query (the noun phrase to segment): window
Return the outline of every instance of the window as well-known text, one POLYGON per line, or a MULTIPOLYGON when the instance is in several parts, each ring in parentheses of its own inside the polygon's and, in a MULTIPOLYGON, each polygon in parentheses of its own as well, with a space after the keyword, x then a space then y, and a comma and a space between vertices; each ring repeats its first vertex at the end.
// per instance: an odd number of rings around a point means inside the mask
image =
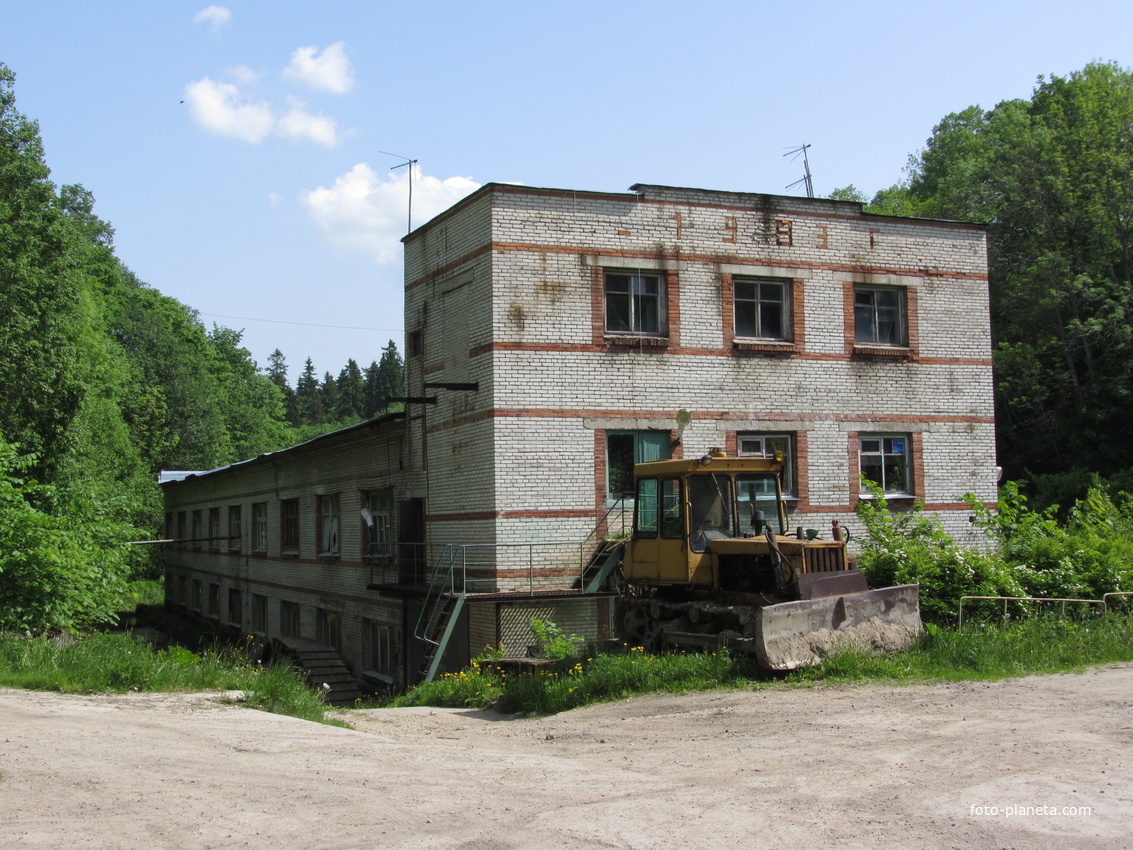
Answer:
POLYGON ((318 642, 332 647, 341 652, 340 616, 338 612, 320 608, 316 615, 316 638, 318 642))
MULTIPOLYGON (((794 494, 794 463, 791 436, 786 434, 741 433, 737 435, 738 455, 742 457, 761 457, 774 458, 777 453, 782 453, 784 466, 781 478, 781 487, 784 495, 788 496, 794 494)), ((774 496, 773 486, 771 492, 762 494, 774 496)))
POLYGON ((388 490, 364 492, 362 513, 363 525, 363 556, 382 558, 392 557, 393 553, 392 516, 393 512, 392 492, 388 490))
POLYGON ((392 677, 394 670, 392 631, 390 626, 367 620, 365 625, 366 637, 366 651, 365 662, 368 668, 374 672, 386 677, 392 677))
POLYGON ((739 337, 781 340, 789 339, 789 310, 788 287, 786 283, 766 280, 753 280, 735 279, 734 286, 735 337, 739 337))
POLYGON ((191 543, 193 549, 201 549, 202 529, 202 514, 201 510, 194 510, 192 513, 192 526, 191 533, 192 543, 191 543))
POLYGON ((198 579, 193 579, 193 602, 192 606, 194 610, 201 611, 203 606, 203 586, 202 581, 198 579))
POLYGON ((209 524, 208 531, 208 548, 212 551, 219 551, 221 534, 220 529, 220 511, 219 507, 209 508, 208 520, 209 524))
POLYGON ((268 631, 268 600, 265 595, 253 594, 252 599, 252 627, 255 632, 265 633, 268 631))
POLYGON ((280 502, 280 527, 281 553, 289 555, 298 555, 299 551, 299 499, 288 499, 280 502))
POLYGON ((905 321, 905 300, 903 290, 895 288, 876 288, 854 284, 853 293, 854 315, 854 343, 865 344, 903 346, 907 344, 905 321))
POLYGON ((253 514, 252 545, 253 551, 262 553, 267 551, 268 541, 267 503, 257 503, 253 505, 253 514))
POLYGON ((165 535, 168 540, 174 538, 175 528, 174 516, 172 512, 167 512, 165 515, 165 535))
POLYGON ((606 438, 607 497, 611 502, 630 496, 634 490, 634 464, 645 462, 668 459, 671 455, 671 445, 669 431, 627 431, 625 432, 608 432, 606 438))
POLYGON ((208 608, 208 615, 212 618, 219 619, 220 613, 220 585, 213 583, 209 583, 208 608))
POLYGON ((234 551, 240 551, 242 547, 242 507, 238 505, 236 506, 230 506, 228 510, 228 549, 234 551))
POLYGON ((859 470, 863 477, 878 484, 886 495, 911 495, 913 491, 911 461, 911 440, 908 435, 860 435, 859 440, 859 470))
POLYGON ((280 601, 280 632, 283 637, 300 637, 300 612, 298 603, 284 601, 280 601))
POLYGON ((656 538, 659 527, 662 538, 679 539, 684 535, 683 518, 683 504, 681 480, 676 478, 660 480, 643 477, 638 483, 635 504, 636 517, 635 536, 643 538, 656 538))
POLYGON ((186 576, 178 576, 177 581, 177 602, 182 606, 187 606, 188 602, 188 582, 186 576))
POLYGON ((230 588, 228 592, 228 623, 233 626, 238 627, 242 624, 243 617, 242 602, 242 594, 240 589, 234 588, 230 588))
POLYGON ((339 512, 340 502, 338 493, 318 497, 319 552, 320 556, 339 556, 340 543, 339 534, 339 512))
POLYGON ((185 511, 179 511, 177 518, 177 535, 179 548, 186 548, 187 528, 187 517, 185 511))
POLYGON ((632 274, 607 272, 605 276, 605 328, 607 332, 649 335, 661 335, 663 323, 663 287, 660 274, 632 274))

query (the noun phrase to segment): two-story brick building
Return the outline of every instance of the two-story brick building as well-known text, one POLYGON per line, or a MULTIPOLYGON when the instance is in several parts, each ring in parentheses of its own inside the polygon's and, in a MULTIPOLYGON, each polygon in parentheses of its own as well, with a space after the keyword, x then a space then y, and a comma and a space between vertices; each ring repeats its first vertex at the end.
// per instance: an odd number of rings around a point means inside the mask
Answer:
POLYGON ((245 608, 244 619, 269 635, 284 630, 337 639, 347 660, 404 683, 417 660, 412 633, 423 598, 410 588, 444 562, 455 586, 473 593, 459 619, 456 657, 500 641, 520 649, 531 612, 553 617, 574 631, 598 637, 608 622, 608 599, 578 592, 580 569, 598 536, 619 528, 634 461, 701 454, 718 445, 732 454, 787 454, 792 525, 823 528, 834 518, 854 529, 862 473, 881 484, 895 507, 921 501, 960 540, 975 540, 963 494, 994 501, 996 479, 985 234, 979 225, 869 215, 850 202, 649 186, 615 194, 488 184, 405 237, 406 413, 165 487, 172 536, 197 538, 208 516, 239 506, 240 522, 252 522, 256 504, 266 504, 266 550, 252 548, 243 529, 238 553, 177 548, 168 553, 170 595, 205 613, 213 608, 192 588, 213 584, 245 608), (327 556, 325 530, 335 509, 341 521, 338 555, 327 556), (387 548, 366 543, 379 505, 387 548), (299 523, 299 546, 288 552, 285 539, 292 523, 299 523), (688 410, 691 421, 677 440, 679 410, 688 410), (324 625, 336 611, 339 636, 324 625))

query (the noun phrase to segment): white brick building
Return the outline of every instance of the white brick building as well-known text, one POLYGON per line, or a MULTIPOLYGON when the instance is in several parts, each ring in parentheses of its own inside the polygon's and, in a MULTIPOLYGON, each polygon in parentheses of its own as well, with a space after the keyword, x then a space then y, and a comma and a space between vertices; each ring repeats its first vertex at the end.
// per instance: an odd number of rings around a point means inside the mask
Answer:
MULTIPOLYGON (((404 238, 407 392, 419 402, 370 428, 385 448, 357 455, 361 430, 323 439, 332 454, 354 457, 329 485, 326 461, 313 466, 318 444, 270 456, 275 469, 295 472, 301 520, 314 523, 322 487, 340 487, 342 517, 355 516, 379 477, 387 489, 392 532, 399 542, 426 541, 430 570, 450 543, 455 575, 477 596, 460 628, 464 653, 501 640, 519 650, 529 606, 593 637, 603 632, 606 606, 602 599, 578 598, 577 581, 588 540, 621 522, 621 494, 634 460, 699 455, 718 445, 732 454, 785 451, 790 459, 791 526, 827 528, 834 518, 858 531, 854 514, 862 471, 883 483, 895 507, 922 501, 961 542, 975 541, 962 495, 995 500, 994 428, 985 234, 978 225, 868 215, 855 203, 638 185, 628 195, 489 184, 404 238), (677 443, 677 411, 685 409, 693 418, 677 443)), ((362 668, 371 663, 352 636, 373 622, 367 603, 402 621, 391 640, 403 647, 415 598, 397 590, 403 573, 350 585, 357 611, 341 601, 343 655, 362 668)), ((282 584, 306 588, 299 624, 307 635, 330 576, 314 559, 282 584)), ((230 478, 226 499, 240 496, 239 467, 166 487, 169 510, 177 514, 182 495, 230 478)), ((339 567, 360 550, 361 523, 344 520, 339 567)), ((180 549, 171 551, 171 582, 191 565, 180 549)), ((381 561, 357 553, 358 568, 381 561)))

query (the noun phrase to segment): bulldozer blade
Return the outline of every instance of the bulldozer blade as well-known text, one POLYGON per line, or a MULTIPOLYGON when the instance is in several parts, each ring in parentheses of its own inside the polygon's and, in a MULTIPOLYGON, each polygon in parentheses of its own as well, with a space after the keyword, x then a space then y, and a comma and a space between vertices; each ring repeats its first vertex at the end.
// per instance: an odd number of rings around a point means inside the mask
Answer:
POLYGON ((848 645, 867 651, 895 651, 909 647, 921 631, 919 604, 919 585, 904 585, 822 598, 771 605, 760 609, 757 615, 755 641, 756 656, 763 667, 775 670, 790 670, 819 663, 822 657, 848 645))

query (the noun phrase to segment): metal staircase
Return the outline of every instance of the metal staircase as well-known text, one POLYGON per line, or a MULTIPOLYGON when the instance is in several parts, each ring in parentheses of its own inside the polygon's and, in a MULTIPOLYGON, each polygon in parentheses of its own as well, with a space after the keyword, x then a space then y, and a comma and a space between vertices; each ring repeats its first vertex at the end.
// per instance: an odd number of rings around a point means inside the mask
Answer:
POLYGON ((623 558, 625 551, 625 540, 620 540, 607 539, 600 542, 584 569, 576 585, 579 589, 588 594, 598 592, 607 581, 623 558))
POLYGON ((443 549, 432 574, 414 631, 414 636, 425 645, 422 660, 417 677, 417 682, 426 682, 434 679, 465 602, 465 592, 463 586, 458 588, 455 580, 456 550, 451 544, 443 549))

